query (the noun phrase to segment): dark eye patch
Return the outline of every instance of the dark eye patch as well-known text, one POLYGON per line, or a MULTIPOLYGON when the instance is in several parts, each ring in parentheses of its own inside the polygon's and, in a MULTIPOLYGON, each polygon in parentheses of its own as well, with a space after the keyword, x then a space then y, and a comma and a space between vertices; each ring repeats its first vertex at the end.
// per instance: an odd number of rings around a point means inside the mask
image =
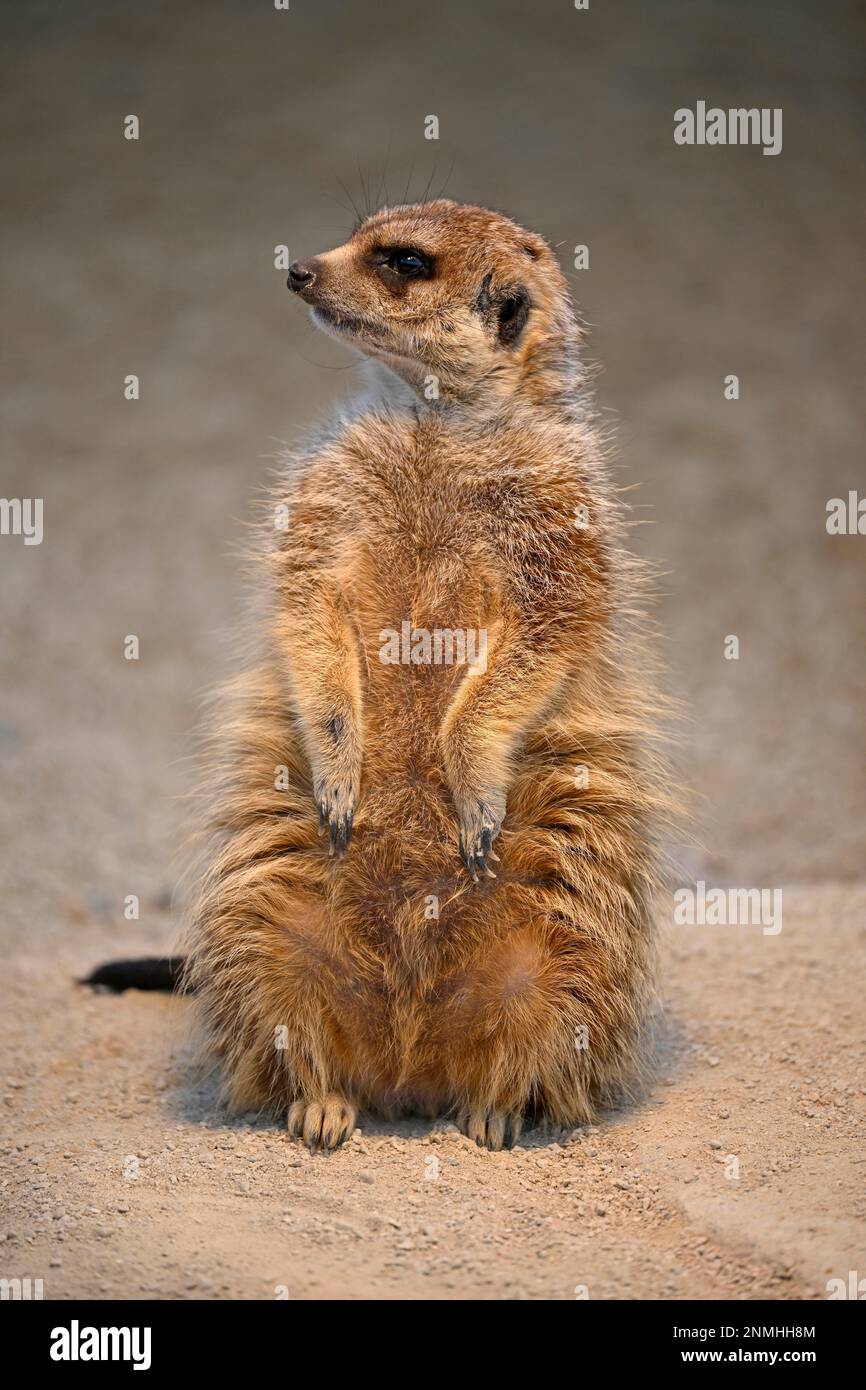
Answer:
POLYGON ((372 254, 372 261, 376 268, 390 273, 402 281, 414 279, 430 279, 434 269, 432 259, 416 247, 407 246, 378 247, 372 254))

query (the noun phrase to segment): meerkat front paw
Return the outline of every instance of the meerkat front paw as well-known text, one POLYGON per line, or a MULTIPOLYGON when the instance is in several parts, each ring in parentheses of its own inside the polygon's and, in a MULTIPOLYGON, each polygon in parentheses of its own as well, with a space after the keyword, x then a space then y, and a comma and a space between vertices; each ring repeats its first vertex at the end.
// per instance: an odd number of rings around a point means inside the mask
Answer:
POLYGON ((328 1152, 340 1146, 353 1132, 357 1116, 357 1108, 339 1094, 331 1093, 319 1101, 296 1101, 288 1108, 287 1127, 290 1138, 301 1138, 306 1147, 313 1153, 319 1148, 328 1152))
POLYGON ((323 836, 327 830, 330 837, 330 855, 342 856, 350 844, 356 803, 355 789, 351 782, 337 782, 319 777, 314 786, 314 798, 319 811, 319 833, 323 836))
POLYGON ((493 844, 500 832, 504 811, 504 804, 498 806, 492 798, 485 800, 479 799, 459 798, 458 804, 459 846, 460 854, 473 882, 478 882, 479 870, 487 879, 496 877, 487 860, 499 863, 499 857, 492 849, 493 844))

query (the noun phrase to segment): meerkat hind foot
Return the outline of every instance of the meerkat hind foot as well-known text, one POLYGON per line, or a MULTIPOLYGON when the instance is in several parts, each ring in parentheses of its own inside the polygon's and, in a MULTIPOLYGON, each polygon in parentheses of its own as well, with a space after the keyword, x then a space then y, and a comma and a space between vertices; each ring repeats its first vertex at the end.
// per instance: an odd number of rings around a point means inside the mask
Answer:
POLYGON ((522 1115, 518 1112, 504 1113, 506 1112, 486 1113, 481 1110, 465 1113, 457 1118, 458 1128, 480 1147, 485 1147, 492 1151, 498 1151, 505 1147, 510 1148, 516 1144, 522 1128, 522 1115))
POLYGON ((305 1146, 313 1153, 319 1148, 327 1152, 339 1147, 353 1132, 357 1116, 357 1109, 342 1096, 332 1092, 319 1101, 296 1101, 289 1106, 287 1125, 290 1138, 301 1138, 305 1146))

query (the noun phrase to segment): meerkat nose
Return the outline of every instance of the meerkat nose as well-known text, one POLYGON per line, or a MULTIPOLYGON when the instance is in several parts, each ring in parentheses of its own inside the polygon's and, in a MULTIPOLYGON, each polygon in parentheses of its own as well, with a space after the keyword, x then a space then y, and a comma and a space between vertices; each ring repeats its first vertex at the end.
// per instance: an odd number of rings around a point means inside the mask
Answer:
POLYGON ((303 263, 295 260, 289 267, 287 286, 296 293, 309 288, 315 283, 316 277, 315 271, 303 263))

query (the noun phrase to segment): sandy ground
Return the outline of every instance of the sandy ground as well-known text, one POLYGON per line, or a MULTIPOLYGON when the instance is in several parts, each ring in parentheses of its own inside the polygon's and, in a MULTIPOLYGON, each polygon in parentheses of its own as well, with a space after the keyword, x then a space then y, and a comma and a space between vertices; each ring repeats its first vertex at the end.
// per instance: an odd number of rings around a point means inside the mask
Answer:
POLYGON ((865 1270, 862 977, 866 939, 864 724, 866 539, 825 534, 825 501, 864 484, 862 453, 862 214, 855 101, 855 6, 599 5, 582 15, 554 3, 437 7, 437 18, 405 6, 325 3, 280 15, 263 5, 33 5, 5 15, 9 72, 2 85, 4 201, 17 213, 3 236, 2 495, 45 498, 44 544, 0 538, 3 1058, 0 1276, 44 1278, 46 1297, 455 1298, 692 1297, 823 1298, 827 1279, 865 1270), (451 195, 505 207, 568 249, 587 242, 592 268, 570 275, 600 362, 599 404, 617 431, 623 483, 639 483, 636 544, 665 570, 659 609, 670 685, 688 710, 677 761, 696 794, 696 849, 673 845, 681 879, 784 890, 783 930, 673 926, 670 900, 658 905, 665 957, 656 1078, 645 1097, 577 1136, 532 1132, 514 1153, 480 1153, 450 1129, 368 1121, 343 1153, 312 1158, 261 1118, 227 1119, 190 1061, 187 1003, 149 996, 93 997, 72 981, 97 960, 166 949, 182 917, 186 804, 199 696, 228 669, 241 608, 244 529, 274 450, 353 385, 350 359, 303 323, 272 264, 278 242, 301 254, 342 240, 350 223, 340 179, 357 199, 446 181, 451 195), (675 148, 671 112, 698 99, 784 108, 784 153, 675 148), (439 114, 442 139, 433 153, 421 132, 426 113, 439 114), (141 141, 122 140, 122 118, 141 115, 141 141), (141 400, 123 401, 122 377, 140 374, 141 400), (740 375, 740 400, 723 400, 722 378, 740 375), (722 659, 726 635, 740 636, 740 661, 722 659), (142 642, 138 663, 121 654, 128 633, 142 642), (140 920, 124 920, 126 895, 140 896, 140 920))
POLYGON ((590 1298, 825 1298, 827 1280, 863 1267, 863 1127, 866 1093, 862 1065, 862 1007, 851 977, 863 968, 865 891, 802 888, 788 895, 783 933, 772 939, 753 928, 734 928, 734 940, 706 927, 704 937, 672 935, 667 950, 668 1008, 656 1085, 645 1102, 605 1117, 600 1126, 571 1134, 530 1132, 515 1151, 489 1154, 446 1125, 362 1123, 347 1148, 329 1156, 312 1156, 277 1126, 252 1116, 229 1120, 218 1108, 214 1088, 190 1070, 179 1001, 135 993, 71 1000, 65 973, 33 961, 18 963, 9 985, 15 1018, 40 1017, 12 1055, 3 1131, 16 1141, 6 1160, 4 1269, 45 1278, 45 1297, 272 1298, 487 1298, 572 1299, 583 1289, 590 1298), (816 946, 815 929, 832 922, 834 953, 816 946))

